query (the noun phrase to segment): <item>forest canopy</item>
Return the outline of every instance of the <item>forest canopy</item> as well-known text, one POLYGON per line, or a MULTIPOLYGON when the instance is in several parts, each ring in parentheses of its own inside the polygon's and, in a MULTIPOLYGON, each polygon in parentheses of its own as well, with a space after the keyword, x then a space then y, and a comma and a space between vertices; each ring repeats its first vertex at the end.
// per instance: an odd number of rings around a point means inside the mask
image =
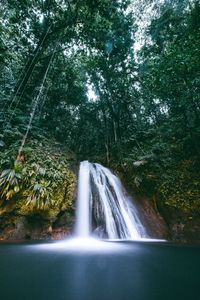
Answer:
MULTIPOLYGON (((2 203, 15 196, 20 190, 21 170, 15 161, 21 161, 25 164, 29 164, 26 154, 42 146, 46 148, 60 144, 75 161, 87 159, 102 162, 123 173, 127 183, 139 192, 152 197, 156 196, 163 204, 179 208, 183 210, 197 213, 199 206, 198 195, 199 191, 200 113, 200 4, 198 0, 153 1, 147 0, 138 1, 130 0, 45 0, 41 1, 19 0, 3 0, 0 9, 0 131, 1 165, 0 194, 2 203), (5 170, 15 170, 13 181, 4 192, 9 173, 5 170)), ((38 184, 33 193, 38 193, 42 208, 51 194, 49 187, 51 180, 38 178, 39 182, 35 179, 34 184, 38 184)), ((39 156, 34 158, 34 163, 42 164, 42 160, 39 156)), ((42 176, 46 178, 48 172, 44 172, 42 176)), ((50 168, 44 162, 43 168, 50 168)), ((61 168, 53 164, 53 168, 61 168)))

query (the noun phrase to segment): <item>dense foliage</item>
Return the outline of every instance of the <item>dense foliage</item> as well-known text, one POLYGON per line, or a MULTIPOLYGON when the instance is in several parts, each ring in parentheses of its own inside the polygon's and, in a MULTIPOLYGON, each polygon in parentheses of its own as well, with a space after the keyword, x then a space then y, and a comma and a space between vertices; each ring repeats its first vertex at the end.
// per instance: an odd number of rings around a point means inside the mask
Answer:
POLYGON ((1 211, 3 212, 7 210, 17 210, 21 215, 34 214, 41 210, 44 215, 48 218, 53 218, 61 211, 73 209, 73 202, 76 183, 75 173, 70 168, 71 155, 67 153, 67 149, 52 140, 51 142, 43 138, 43 140, 34 139, 25 146, 23 154, 21 154, 21 160, 23 156, 23 161, 16 160, 13 162, 12 160, 17 150, 16 144, 13 145, 3 153, 0 154, 1 161, 3 169, 0 178, 1 211))
MULTIPOLYGON (((200 4, 198 0, 190 1, 172 1, 88 0, 20 1, 4 0, 0 10, 1 21, 0 28, 0 109, 0 125, 1 169, 0 188, 1 206, 9 200, 26 199, 26 205, 32 205, 40 209, 55 204, 58 187, 63 185, 66 177, 67 153, 75 153, 78 160, 86 159, 97 160, 121 171, 129 185, 139 192, 159 200, 159 205, 169 205, 191 213, 198 213, 199 205, 198 201, 200 170, 199 156, 200 152, 200 62, 199 58, 200 44, 200 4), (47 140, 60 142, 66 148, 66 156, 54 161, 39 145, 47 140), (134 45, 140 32, 138 17, 138 10, 140 19, 144 18, 143 24, 142 47, 136 52, 134 45), (145 13, 150 6, 149 15, 145 20, 145 13), (95 94, 91 99, 91 89, 95 94)), ((53 145, 48 151, 57 152, 53 145)))

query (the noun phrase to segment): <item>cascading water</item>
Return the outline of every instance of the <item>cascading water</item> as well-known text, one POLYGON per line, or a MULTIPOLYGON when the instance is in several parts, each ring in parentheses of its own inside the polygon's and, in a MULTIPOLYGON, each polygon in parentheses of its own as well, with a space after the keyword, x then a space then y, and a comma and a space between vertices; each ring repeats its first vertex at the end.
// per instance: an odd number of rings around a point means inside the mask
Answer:
POLYGON ((140 220, 138 212, 136 208, 127 196, 119 179, 108 169, 97 163, 93 164, 83 160, 80 165, 78 185, 76 233, 79 237, 89 237, 92 230, 91 219, 91 215, 93 215, 96 226, 95 233, 102 237, 112 239, 138 239, 144 237, 148 237, 140 220))
POLYGON ((80 165, 79 174, 78 179, 79 177, 78 184, 77 207, 76 212, 76 223, 75 232, 77 236, 82 237, 89 237, 90 233, 90 202, 90 163, 87 161, 83 161, 80 165))

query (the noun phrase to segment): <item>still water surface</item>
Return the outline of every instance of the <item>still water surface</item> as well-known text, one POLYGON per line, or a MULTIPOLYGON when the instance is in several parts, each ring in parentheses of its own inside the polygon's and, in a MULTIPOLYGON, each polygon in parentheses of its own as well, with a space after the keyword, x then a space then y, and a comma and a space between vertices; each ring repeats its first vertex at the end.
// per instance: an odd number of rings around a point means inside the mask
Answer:
POLYGON ((0 243, 0 300, 98 300, 105 300, 109 299, 118 300, 159 300, 200 299, 200 246, 175 245, 164 242, 129 242, 125 241, 115 242, 95 242, 91 240, 85 241, 72 240, 67 242, 53 243, 20 243, 16 244, 0 243))

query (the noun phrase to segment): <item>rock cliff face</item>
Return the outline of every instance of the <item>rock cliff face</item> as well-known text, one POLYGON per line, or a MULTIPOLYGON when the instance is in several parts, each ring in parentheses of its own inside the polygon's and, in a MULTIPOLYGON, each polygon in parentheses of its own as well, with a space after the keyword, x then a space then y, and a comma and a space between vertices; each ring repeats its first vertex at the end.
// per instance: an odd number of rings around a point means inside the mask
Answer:
POLYGON ((159 209, 168 226, 170 235, 169 239, 176 242, 187 243, 199 243, 200 241, 200 222, 199 215, 195 214, 192 214, 188 212, 183 212, 182 210, 175 208, 167 206, 160 206, 159 209))
POLYGON ((192 215, 175 208, 167 206, 161 206, 157 207, 154 201, 144 197, 136 197, 136 202, 143 218, 143 222, 150 236, 150 237, 160 239, 167 239, 165 240, 181 243, 200 243, 200 220, 198 215, 192 215))
POLYGON ((0 217, 0 240, 10 240, 14 241, 21 240, 58 240, 66 237, 71 234, 73 226, 74 221, 73 212, 69 213, 70 212, 62 211, 56 218, 54 222, 43 218, 39 215, 35 214, 36 215, 22 216, 15 216, 11 213, 0 217))
MULTIPOLYGON (((0 216, 0 240, 10 240, 14 241, 19 240, 59 240, 71 235, 73 232, 74 223, 75 219, 73 210, 72 212, 62 211, 52 223, 50 220, 42 218, 40 215, 24 216, 18 216, 11 213, 0 216)), ((198 217, 191 217, 175 210, 168 209, 163 212, 162 208, 162 216, 155 207, 153 202, 148 199, 142 198, 137 198, 137 204, 138 208, 141 213, 144 224, 150 237, 158 239, 165 239, 171 241, 185 243, 199 243, 200 239, 200 221, 198 217)))
POLYGON ((136 197, 136 201, 137 205, 142 217, 143 221, 144 224, 148 234, 149 234, 150 238, 159 239, 164 239, 168 240, 170 237, 170 231, 168 226, 164 219, 159 212, 153 201, 143 197, 136 197))
MULTIPOLYGON (((38 214, 24 216, 14 215, 13 213, 5 214, 0 217, 0 240, 10 240, 14 241, 19 240, 57 240, 65 238, 73 233, 74 223, 75 219, 74 215, 74 211, 69 212, 67 211, 61 211, 57 216, 53 222, 50 220, 45 218, 38 214)), ((164 220, 161 216, 154 208, 152 202, 146 199, 140 199, 136 201, 138 209, 142 216, 142 221, 145 226, 150 237, 160 239, 168 239, 170 235, 169 233, 169 229, 164 220)))
POLYGON ((143 161, 136 161, 133 167, 129 164, 113 166, 113 169, 116 169, 122 181, 127 188, 130 194, 134 195, 138 202, 143 215, 145 216, 146 227, 149 228, 150 236, 157 238, 164 238, 170 241, 185 243, 200 243, 200 229, 199 206, 199 195, 198 174, 193 174, 192 169, 191 162, 182 161, 182 164, 171 166, 166 170, 155 170, 155 162, 152 161, 152 165, 148 164, 143 161))

